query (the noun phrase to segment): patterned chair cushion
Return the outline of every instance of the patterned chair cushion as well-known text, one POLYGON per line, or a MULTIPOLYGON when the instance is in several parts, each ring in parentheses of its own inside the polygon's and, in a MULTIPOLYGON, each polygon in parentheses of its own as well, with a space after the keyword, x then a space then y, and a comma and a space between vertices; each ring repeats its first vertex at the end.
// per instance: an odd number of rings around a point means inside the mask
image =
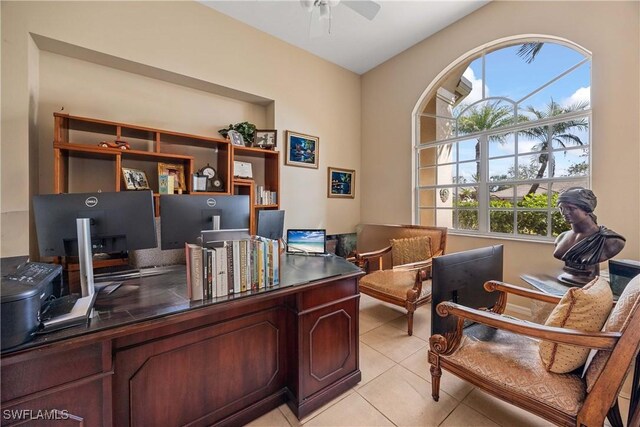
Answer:
MULTIPOLYGON (((607 279, 597 278, 582 288, 570 288, 550 314, 544 325, 549 326, 580 330, 589 332, 600 331, 610 313, 613 302, 613 296, 607 279)), ((568 373, 584 365, 590 352, 590 348, 555 343, 541 340, 539 352, 543 364, 548 371, 558 373, 568 373)))
POLYGON ((431 238, 427 236, 416 237, 397 239, 391 239, 390 242, 392 249, 392 258, 394 266, 421 261, 427 260, 432 257, 431 244, 431 238))
POLYGON ((464 336, 460 346, 451 356, 440 356, 475 374, 488 383, 492 383, 501 388, 505 387, 517 395, 530 398, 541 403, 575 415, 581 407, 586 395, 584 381, 576 374, 557 374, 546 371, 538 355, 538 341, 527 337, 500 330, 496 330, 491 340, 487 341, 481 341, 471 336, 464 336))
MULTIPOLYGON (((628 283, 612 311, 605 325, 603 330, 607 332, 622 332, 626 327, 629 315, 640 301, 640 274, 628 283)), ((585 376, 588 393, 592 390, 594 383, 596 382, 609 358, 610 352, 602 350, 596 353, 586 371, 585 376)))
MULTIPOLYGON (((390 295, 402 300, 406 300, 408 290, 412 288, 416 279, 417 271, 379 270, 362 277, 359 283, 361 288, 368 288, 385 294, 390 295)), ((429 296, 431 293, 431 279, 423 282, 422 290, 419 299, 429 296)))

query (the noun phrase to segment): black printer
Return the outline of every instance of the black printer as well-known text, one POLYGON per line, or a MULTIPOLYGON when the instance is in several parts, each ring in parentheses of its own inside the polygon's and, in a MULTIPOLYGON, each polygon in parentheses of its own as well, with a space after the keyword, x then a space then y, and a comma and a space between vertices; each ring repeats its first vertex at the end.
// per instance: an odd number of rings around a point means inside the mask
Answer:
POLYGON ((28 262, 19 263, 19 258, 24 261, 25 257, 15 257, 13 258, 3 258, 2 263, 1 294, 1 337, 0 344, 2 350, 17 346, 32 339, 40 324, 40 311, 45 302, 53 295, 58 296, 62 286, 62 265, 28 262))

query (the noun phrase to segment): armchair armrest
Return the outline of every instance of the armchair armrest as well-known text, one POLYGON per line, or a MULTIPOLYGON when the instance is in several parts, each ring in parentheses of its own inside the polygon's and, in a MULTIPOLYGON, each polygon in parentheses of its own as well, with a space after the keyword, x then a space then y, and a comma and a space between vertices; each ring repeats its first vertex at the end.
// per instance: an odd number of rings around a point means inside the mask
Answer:
POLYGON ((614 347, 621 335, 619 332, 588 332, 572 329, 545 326, 516 319, 504 317, 496 313, 469 308, 452 302, 447 301, 439 304, 436 308, 436 312, 443 317, 454 315, 460 318, 467 319, 492 327, 548 341, 602 350, 610 350, 614 347))
POLYGON ((391 267, 394 270, 408 271, 419 270, 424 269, 428 267, 431 267, 432 263, 432 259, 431 258, 423 261, 419 261, 411 263, 403 264, 391 267))
POLYGON ((365 271, 369 272, 369 264, 371 260, 378 259, 378 269, 382 269, 382 256, 387 253, 391 251, 391 246, 387 246, 387 247, 374 251, 362 253, 355 252, 355 262, 359 267, 364 269, 365 271))
POLYGON ((484 289, 489 292, 497 291, 529 298, 549 303, 558 304, 562 297, 560 296, 553 295, 542 292, 521 287, 499 281, 492 280, 486 282, 484 285, 484 289))

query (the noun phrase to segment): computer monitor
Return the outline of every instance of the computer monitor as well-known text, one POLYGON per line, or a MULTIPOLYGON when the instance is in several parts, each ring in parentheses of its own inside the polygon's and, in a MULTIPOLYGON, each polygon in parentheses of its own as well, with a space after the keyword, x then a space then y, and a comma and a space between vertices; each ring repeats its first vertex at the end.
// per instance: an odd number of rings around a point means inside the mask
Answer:
POLYGON ((86 193, 39 195, 33 197, 33 206, 40 256, 80 256, 81 280, 83 295, 93 293, 93 281, 92 254, 122 252, 129 250, 151 248, 157 245, 154 216, 153 196, 151 191, 124 191, 120 192, 86 193))
POLYGON ((283 238, 284 222, 284 218, 285 210, 260 210, 258 213, 258 221, 256 234, 259 236, 274 240, 278 240, 283 238))
POLYGON ((161 246, 163 250, 184 248, 185 243, 198 243, 202 230, 231 229, 248 229, 250 220, 250 205, 249 196, 243 195, 220 196, 204 195, 162 195, 160 199, 161 229, 161 246))
POLYGON ((453 253, 433 258, 432 273, 432 334, 442 334, 454 331, 457 321, 455 316, 440 317, 435 308, 438 304, 444 301, 451 301, 472 308, 490 308, 494 306, 499 296, 498 292, 488 293, 483 286, 486 281, 493 280, 503 281, 503 245, 493 246, 453 253))

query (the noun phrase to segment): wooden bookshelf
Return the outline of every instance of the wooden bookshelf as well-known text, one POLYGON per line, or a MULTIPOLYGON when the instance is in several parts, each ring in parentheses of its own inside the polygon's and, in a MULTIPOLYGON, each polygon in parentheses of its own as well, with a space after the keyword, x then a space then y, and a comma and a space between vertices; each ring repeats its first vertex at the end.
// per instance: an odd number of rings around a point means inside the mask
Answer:
POLYGON ((250 196, 251 218, 251 232, 255 231, 255 221, 257 209, 279 209, 279 152, 259 148, 234 146, 226 139, 197 135, 106 120, 54 113, 54 193, 92 192, 99 191, 125 191, 121 169, 127 167, 142 170, 146 175, 155 200, 156 215, 159 215, 159 196, 157 168, 159 162, 183 166, 187 188, 184 194, 220 195, 245 194, 250 196), (207 164, 213 166, 225 184, 222 192, 194 192, 192 175, 207 164), (252 163, 254 178, 250 180, 234 178, 233 167, 234 160, 252 163), (278 203, 269 205, 256 205, 255 189, 258 185, 277 194, 278 203), (103 141, 126 141, 131 149, 108 148, 97 145, 103 141))

